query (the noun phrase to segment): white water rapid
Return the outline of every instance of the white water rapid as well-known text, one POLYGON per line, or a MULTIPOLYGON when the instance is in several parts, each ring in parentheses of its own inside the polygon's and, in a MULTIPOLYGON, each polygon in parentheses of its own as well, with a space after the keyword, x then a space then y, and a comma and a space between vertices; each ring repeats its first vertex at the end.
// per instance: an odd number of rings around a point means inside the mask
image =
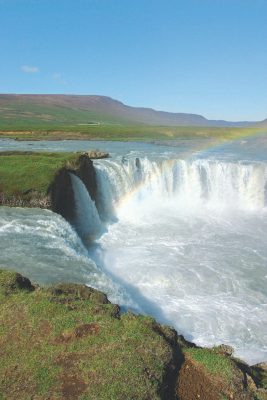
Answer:
POLYGON ((98 247, 91 251, 91 256, 106 272, 110 277, 124 288, 138 306, 139 311, 152 314, 161 321, 175 326, 178 331, 201 346, 225 343, 233 345, 237 354, 252 363, 267 358, 266 316, 267 218, 266 207, 267 191, 267 165, 263 162, 229 162, 204 159, 188 160, 152 160, 133 157, 121 160, 103 160, 95 162, 99 194, 98 201, 100 217, 107 225, 107 232, 97 241, 98 247))
POLYGON ((120 162, 107 160, 96 163, 99 193, 100 211, 106 219, 114 214, 120 214, 126 203, 127 205, 126 213, 132 213, 132 206, 141 209, 148 201, 151 208, 155 204, 160 209, 161 202, 171 201, 172 205, 183 209, 187 213, 197 209, 207 208, 216 210, 231 209, 236 209, 248 211, 263 210, 267 204, 267 166, 264 162, 252 163, 234 163, 199 159, 191 161, 183 160, 173 160, 151 161, 147 158, 143 159, 135 158, 120 162))
POLYGON ((267 360, 267 195, 267 134, 255 138, 225 143, 216 147, 207 139, 181 140, 159 143, 61 141, 27 142, 0 140, 0 148, 7 150, 56 151, 83 151, 96 148, 110 152, 111 158, 94 162, 97 174, 98 196, 96 205, 91 199, 83 183, 75 176, 71 176, 76 205, 75 229, 58 215, 46 210, 0 207, 0 265, 14 269, 40 284, 67 281, 86 283, 107 293, 110 300, 135 311, 151 314, 160 321, 172 325, 188 339, 205 346, 223 343, 233 345, 235 354, 251 364, 267 360))

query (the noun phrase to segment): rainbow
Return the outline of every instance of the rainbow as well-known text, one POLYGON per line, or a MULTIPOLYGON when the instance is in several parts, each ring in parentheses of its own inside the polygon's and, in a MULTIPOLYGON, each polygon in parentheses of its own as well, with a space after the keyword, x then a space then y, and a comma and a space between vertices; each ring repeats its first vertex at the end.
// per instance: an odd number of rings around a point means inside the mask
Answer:
MULTIPOLYGON (((241 135, 241 130, 238 130, 238 136, 230 139, 225 139, 220 138, 208 140, 203 139, 203 142, 199 143, 197 148, 194 149, 194 152, 199 151, 203 152, 208 151, 212 149, 219 149, 224 146, 228 143, 245 140, 256 136, 262 136, 266 135, 267 140, 267 132, 266 130, 251 128, 244 128, 241 135)), ((136 196, 142 192, 146 188, 148 184, 148 179, 140 182, 133 187, 124 194, 115 204, 115 208, 119 209, 124 206, 136 196)), ((174 165, 178 158, 164 159, 162 165, 164 165, 164 174, 166 174, 173 169, 174 165)), ((149 171, 149 184, 152 184, 158 180, 159 176, 158 171, 149 171)), ((190 159, 192 156, 192 149, 186 153, 183 153, 183 160, 190 159)))

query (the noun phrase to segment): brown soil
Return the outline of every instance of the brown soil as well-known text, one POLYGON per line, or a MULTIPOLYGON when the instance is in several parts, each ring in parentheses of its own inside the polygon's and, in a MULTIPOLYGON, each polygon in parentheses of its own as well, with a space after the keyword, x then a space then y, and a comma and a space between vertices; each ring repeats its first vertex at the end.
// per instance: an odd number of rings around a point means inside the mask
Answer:
POLYGON ((186 355, 185 361, 180 370, 177 383, 177 395, 179 400, 223 400, 221 399, 230 400, 253 400, 254 398, 253 392, 246 390, 246 384, 244 375, 240 369, 236 368, 234 370, 233 376, 230 383, 220 377, 210 373, 200 364, 194 361, 190 356, 186 355))
POLYGON ((99 325, 95 323, 92 323, 88 324, 83 324, 76 327, 74 333, 76 338, 81 338, 85 337, 89 335, 96 334, 99 332, 99 325))
POLYGON ((79 378, 75 375, 66 374, 62 374, 61 379, 62 384, 61 388, 62 396, 63 394, 63 399, 68 400, 74 400, 79 399, 79 398, 82 394, 86 390, 87 386, 84 381, 79 378))
POLYGON ((203 368, 199 365, 194 363, 191 359, 187 358, 180 370, 177 386, 177 395, 180 400, 195 400, 199 399, 204 400, 220 400, 218 393, 221 393, 222 386, 219 381, 215 383, 214 377, 212 381, 203 368))
POLYGON ((99 325, 96 323, 91 323, 89 324, 83 324, 78 326, 72 331, 68 332, 64 332, 54 340, 55 345, 56 344, 60 343, 64 343, 72 341, 79 339, 81 339, 90 335, 98 334, 99 330, 99 325))

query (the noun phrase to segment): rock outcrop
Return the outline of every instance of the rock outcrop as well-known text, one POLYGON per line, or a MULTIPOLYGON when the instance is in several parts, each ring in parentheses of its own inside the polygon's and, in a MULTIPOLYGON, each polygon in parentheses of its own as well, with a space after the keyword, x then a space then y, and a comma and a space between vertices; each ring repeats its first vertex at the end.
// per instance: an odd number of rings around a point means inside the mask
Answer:
POLYGON ((93 201, 97 200, 97 187, 96 174, 90 155, 94 158, 103 158, 109 155, 103 152, 93 151, 82 153, 62 153, 44 153, 22 152, 1 152, 2 164, 0 168, 0 205, 19 207, 34 207, 50 209, 55 212, 61 215, 70 222, 74 221, 75 213, 75 200, 70 173, 77 175, 83 182, 93 201), (18 175, 14 174, 14 165, 17 165, 18 171, 18 175), (50 163, 53 168, 47 168, 50 163))
POLYGON ((78 168, 72 171, 71 172, 75 173, 82 181, 86 187, 89 193, 92 200, 96 202, 97 192, 97 188, 96 173, 93 164, 92 160, 86 155, 81 155, 79 158, 78 164, 78 168))
POLYGON ((90 150, 88 151, 83 152, 79 153, 88 157, 91 159, 101 159, 108 158, 110 153, 97 150, 90 150))
POLYGON ((63 216, 66 220, 70 221, 74 218, 75 212, 75 203, 74 194, 71 181, 70 175, 68 169, 65 167, 59 170, 50 186, 49 185, 48 191, 51 201, 50 200, 51 207, 50 205, 52 211, 57 213, 63 216))
POLYGON ((66 166, 59 170, 49 188, 48 191, 51 201, 51 210, 63 216, 67 221, 72 222, 75 216, 75 198, 71 180, 70 173, 74 174, 79 177, 84 184, 92 200, 96 202, 97 194, 97 187, 96 174, 92 160, 88 156, 83 154, 84 155, 80 155, 75 165, 66 166))

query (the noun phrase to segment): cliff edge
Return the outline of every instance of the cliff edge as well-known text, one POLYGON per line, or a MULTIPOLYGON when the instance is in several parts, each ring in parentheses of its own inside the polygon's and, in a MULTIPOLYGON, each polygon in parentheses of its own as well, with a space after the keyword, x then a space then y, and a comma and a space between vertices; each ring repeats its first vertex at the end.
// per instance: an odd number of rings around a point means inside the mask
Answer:
POLYGON ((187 341, 174 330, 169 327, 158 324, 153 318, 129 313, 121 314, 118 305, 111 304, 103 293, 83 285, 65 284, 43 288, 35 286, 26 278, 15 272, 0 270, 0 396, 0 400, 24 400, 28 399, 43 400, 77 399, 118 400, 179 400, 262 400, 267 399, 266 384, 266 365, 249 366, 231 355, 232 349, 227 346, 221 346, 211 349, 203 349, 187 341))
POLYGON ((79 153, 21 152, 8 152, 0 152, 1 161, 0 166, 0 205, 20 207, 36 207, 49 209, 60 214, 70 222, 73 217, 75 206, 74 194, 71 183, 70 173, 76 174, 84 183, 92 199, 95 200, 96 196, 96 179, 92 159, 104 158, 108 157, 108 153, 93 151, 79 153))

